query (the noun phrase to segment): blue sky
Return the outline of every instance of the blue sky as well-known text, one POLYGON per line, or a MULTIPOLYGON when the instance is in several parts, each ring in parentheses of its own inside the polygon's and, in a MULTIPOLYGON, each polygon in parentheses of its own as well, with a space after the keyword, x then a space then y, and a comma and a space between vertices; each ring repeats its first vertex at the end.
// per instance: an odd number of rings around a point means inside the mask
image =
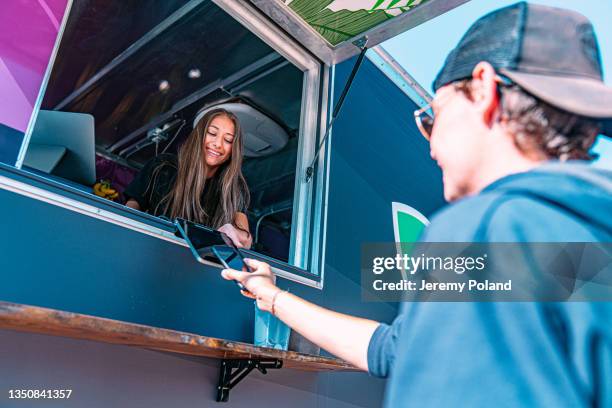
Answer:
MULTIPOLYGON (((384 43, 383 47, 428 91, 432 93, 431 84, 443 63, 448 53, 456 44, 472 23, 479 17, 497 8, 516 3, 516 0, 473 0, 384 43)), ((591 20, 597 34, 601 51, 604 70, 604 78, 607 84, 612 86, 612 25, 610 21, 612 14, 612 0, 583 0, 579 1, 557 0, 534 0, 533 3, 572 9, 581 13, 591 20)), ((612 139, 600 138, 594 149, 601 157, 597 164, 612 169, 612 139)))

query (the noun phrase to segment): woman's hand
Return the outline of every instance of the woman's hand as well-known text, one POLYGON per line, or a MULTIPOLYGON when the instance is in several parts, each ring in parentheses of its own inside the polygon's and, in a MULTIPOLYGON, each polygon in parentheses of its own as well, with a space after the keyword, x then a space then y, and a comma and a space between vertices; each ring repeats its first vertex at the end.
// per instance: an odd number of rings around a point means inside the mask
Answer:
POLYGON ((126 206, 136 210, 141 211, 141 207, 139 203, 135 200, 133 199, 129 199, 125 204, 126 206))
POLYGON ((232 241, 236 247, 241 248, 247 248, 247 249, 251 247, 251 238, 250 233, 244 231, 237 228, 233 225, 228 223, 229 224, 225 224, 218 229, 219 232, 222 232, 228 236, 232 241))
POLYGON ((250 267, 253 272, 238 271, 231 269, 224 269, 222 272, 222 277, 227 280, 234 280, 242 284, 249 292, 241 291, 243 295, 257 300, 257 304, 260 310, 271 312, 274 296, 281 291, 275 284, 275 276, 271 271, 269 265, 263 262, 252 259, 245 259, 245 263, 250 267))

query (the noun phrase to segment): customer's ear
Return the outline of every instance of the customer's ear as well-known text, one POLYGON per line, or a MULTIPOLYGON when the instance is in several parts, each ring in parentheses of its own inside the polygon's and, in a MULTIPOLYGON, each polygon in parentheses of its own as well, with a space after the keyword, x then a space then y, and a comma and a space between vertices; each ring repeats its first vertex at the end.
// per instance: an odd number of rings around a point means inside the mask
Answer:
POLYGON ((483 122, 488 126, 492 126, 499 106, 499 96, 497 90, 496 72, 490 63, 482 61, 474 69, 472 73, 471 90, 474 103, 481 114, 483 122))

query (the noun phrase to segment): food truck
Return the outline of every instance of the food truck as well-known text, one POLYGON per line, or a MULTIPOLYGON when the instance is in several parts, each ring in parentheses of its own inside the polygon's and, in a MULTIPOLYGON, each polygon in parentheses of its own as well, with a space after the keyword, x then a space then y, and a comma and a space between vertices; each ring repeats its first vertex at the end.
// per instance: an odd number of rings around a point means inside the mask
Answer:
POLYGON ((23 406, 19 398, 61 407, 162 406, 311 407, 375 407, 381 404, 385 383, 327 354, 293 332, 287 352, 253 345, 254 302, 242 296, 236 286, 220 277, 220 263, 210 256, 198 263, 172 221, 126 207, 122 192, 147 161, 161 153, 175 153, 204 110, 222 106, 239 116, 244 136, 244 173, 252 199, 247 213, 254 244, 244 255, 271 262, 279 286, 326 308, 381 321, 392 321, 398 304, 362 301, 360 279, 360 251, 362 243, 404 241, 398 230, 406 213, 424 221, 443 204, 441 173, 429 156, 429 147, 415 126, 413 112, 427 104, 431 96, 378 44, 458 6, 467 0, 147 0, 137 1, 79 0, 9 0, 1 5, 0 82, 0 208, 3 215, 0 299, 0 406, 23 406))

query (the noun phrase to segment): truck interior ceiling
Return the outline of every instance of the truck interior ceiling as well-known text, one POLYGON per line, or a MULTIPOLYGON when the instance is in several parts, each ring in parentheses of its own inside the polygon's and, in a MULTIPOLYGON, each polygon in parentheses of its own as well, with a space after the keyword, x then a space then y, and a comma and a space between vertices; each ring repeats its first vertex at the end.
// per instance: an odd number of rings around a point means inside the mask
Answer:
MULTIPOLYGON (((122 203, 122 191, 147 161, 162 153, 175 153, 192 130, 197 116, 202 110, 221 105, 238 116, 244 135, 244 153, 243 172, 249 187, 251 198, 248 215, 255 250, 286 262, 289 254, 299 129, 301 114, 304 73, 211 1, 150 0, 146 3, 97 0, 81 0, 73 4, 43 99, 41 110, 89 114, 94 117, 95 161, 96 182, 106 179, 119 194, 114 200, 122 203)), ((58 180, 91 192, 94 185, 63 173, 58 180)))

